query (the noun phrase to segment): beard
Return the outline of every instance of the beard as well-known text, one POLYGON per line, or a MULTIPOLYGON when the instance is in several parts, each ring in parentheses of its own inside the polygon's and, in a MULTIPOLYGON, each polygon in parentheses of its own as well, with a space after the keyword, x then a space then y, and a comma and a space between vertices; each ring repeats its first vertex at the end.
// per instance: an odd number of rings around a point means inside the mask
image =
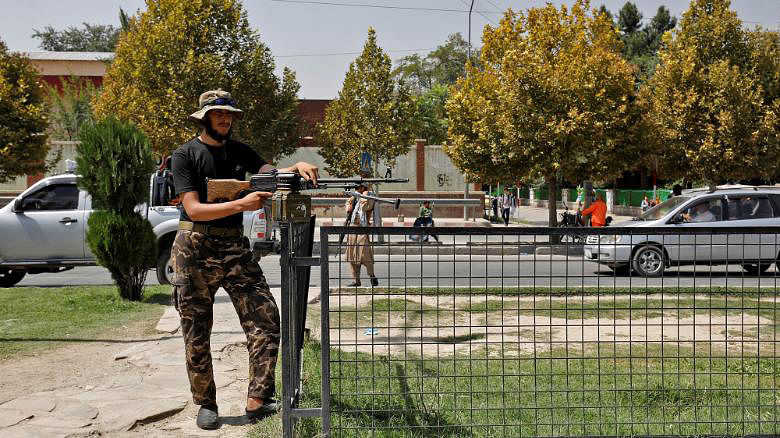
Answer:
POLYGON ((214 139, 218 141, 225 141, 229 139, 232 131, 232 126, 225 135, 221 134, 214 129, 210 121, 207 117, 204 121, 203 125, 208 135, 214 139))

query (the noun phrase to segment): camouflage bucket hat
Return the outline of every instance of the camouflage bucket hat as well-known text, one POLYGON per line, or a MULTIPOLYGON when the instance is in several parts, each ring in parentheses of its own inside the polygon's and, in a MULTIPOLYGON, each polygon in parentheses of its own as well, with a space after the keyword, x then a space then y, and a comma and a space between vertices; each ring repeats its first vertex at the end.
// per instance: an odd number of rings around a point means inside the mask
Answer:
POLYGON ((199 98, 199 110, 189 116, 190 120, 198 123, 202 122, 207 112, 211 110, 220 109, 232 112, 237 119, 242 118, 244 112, 236 107, 236 102, 232 97, 230 93, 220 89, 203 92, 199 98))

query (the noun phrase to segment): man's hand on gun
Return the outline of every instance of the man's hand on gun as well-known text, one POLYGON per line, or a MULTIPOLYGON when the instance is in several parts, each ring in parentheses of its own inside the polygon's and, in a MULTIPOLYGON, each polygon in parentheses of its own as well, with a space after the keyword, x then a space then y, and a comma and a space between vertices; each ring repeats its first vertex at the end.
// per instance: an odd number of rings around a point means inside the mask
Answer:
POLYGON ((240 207, 242 211, 252 211, 259 210, 263 205, 266 199, 271 198, 274 194, 268 192, 255 191, 257 192, 251 192, 247 194, 243 197, 236 200, 240 207))
POLYGON ((316 185, 319 177, 318 172, 318 167, 314 165, 304 162, 298 162, 293 166, 296 172, 307 180, 311 182, 316 185))

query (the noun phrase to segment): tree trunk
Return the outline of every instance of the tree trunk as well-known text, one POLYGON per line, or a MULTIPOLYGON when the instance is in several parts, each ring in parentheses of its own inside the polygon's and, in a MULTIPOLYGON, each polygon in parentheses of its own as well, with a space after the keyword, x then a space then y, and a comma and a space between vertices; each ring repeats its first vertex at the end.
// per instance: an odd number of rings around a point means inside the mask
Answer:
POLYGON ((557 227, 557 185, 556 178, 553 174, 553 176, 548 176, 544 179, 548 187, 548 226, 553 227, 557 227))

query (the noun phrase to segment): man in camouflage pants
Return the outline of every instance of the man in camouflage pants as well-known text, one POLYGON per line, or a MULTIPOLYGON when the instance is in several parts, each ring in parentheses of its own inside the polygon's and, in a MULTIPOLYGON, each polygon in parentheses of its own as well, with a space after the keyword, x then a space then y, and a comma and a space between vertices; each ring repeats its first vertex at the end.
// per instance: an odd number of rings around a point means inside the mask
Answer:
MULTIPOLYGON (((251 422, 277 411, 279 404, 273 398, 275 391, 274 374, 280 339, 280 318, 278 309, 262 271, 253 257, 247 238, 243 236, 242 212, 259 210, 271 193, 255 192, 234 201, 208 204, 200 201, 206 199, 206 179, 232 178, 244 180, 247 173, 269 172, 275 168, 261 159, 248 145, 229 139, 233 121, 243 115, 228 92, 220 90, 204 92, 199 99, 200 110, 189 117, 201 127, 200 134, 177 149, 172 157, 175 191, 183 200, 179 228, 172 249, 174 301, 181 318, 181 326, 185 344, 187 368, 194 403, 201 406, 195 423, 203 429, 219 428, 217 401, 210 349, 214 297, 219 287, 223 287, 230 296, 246 335, 249 358, 249 384, 246 413, 251 422)), ((316 182, 317 167, 301 162, 279 171, 296 172, 316 182)))

